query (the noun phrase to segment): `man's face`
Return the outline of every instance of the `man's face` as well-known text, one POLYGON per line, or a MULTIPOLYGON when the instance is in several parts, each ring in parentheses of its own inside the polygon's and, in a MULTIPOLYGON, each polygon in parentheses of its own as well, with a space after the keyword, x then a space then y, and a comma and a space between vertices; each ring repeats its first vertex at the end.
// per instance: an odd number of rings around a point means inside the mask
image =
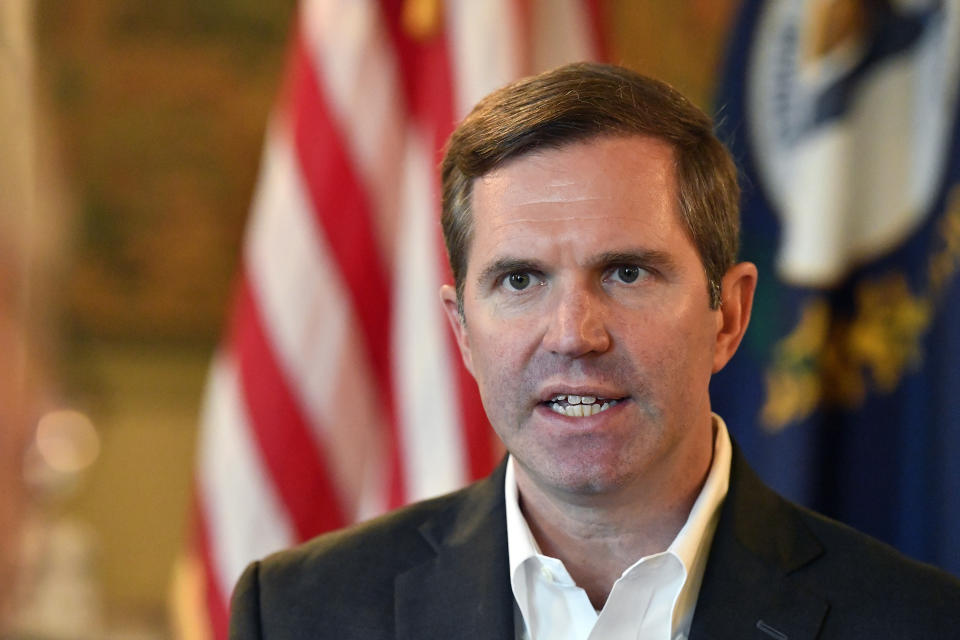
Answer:
POLYGON ((477 380, 487 415, 505 445, 519 463, 518 472, 546 489, 573 494, 595 495, 646 482, 664 481, 712 450, 708 379, 732 354, 716 347, 723 325, 722 312, 709 309, 706 278, 699 255, 681 225, 672 150, 666 143, 645 136, 599 138, 524 155, 475 181, 471 198, 474 224, 465 280, 461 323, 452 287, 441 292, 466 364, 477 380))

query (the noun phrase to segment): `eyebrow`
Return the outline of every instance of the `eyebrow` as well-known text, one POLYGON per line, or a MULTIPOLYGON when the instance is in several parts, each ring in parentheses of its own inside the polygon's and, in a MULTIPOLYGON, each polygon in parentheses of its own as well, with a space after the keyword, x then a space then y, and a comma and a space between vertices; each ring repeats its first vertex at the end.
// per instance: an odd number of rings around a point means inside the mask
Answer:
POLYGON ((676 269, 676 263, 674 259, 668 252, 650 249, 637 249, 633 250, 605 252, 591 258, 587 265, 594 267, 600 267, 618 264, 627 264, 653 268, 659 271, 672 271, 676 269))
MULTIPOLYGON (((675 259, 668 253, 660 250, 644 249, 604 252, 590 258, 585 266, 589 268, 598 268, 626 264, 644 267, 666 272, 674 271, 676 267, 675 259)), ((543 264, 535 260, 509 257, 501 257, 486 266, 479 275, 477 281, 481 286, 485 286, 492 280, 505 273, 530 271, 539 272, 545 271, 543 264)))
POLYGON ((496 260, 485 267, 478 277, 477 282, 481 287, 485 286, 491 281, 503 274, 514 272, 533 271, 543 271, 543 267, 539 262, 530 260, 517 258, 504 257, 496 260))

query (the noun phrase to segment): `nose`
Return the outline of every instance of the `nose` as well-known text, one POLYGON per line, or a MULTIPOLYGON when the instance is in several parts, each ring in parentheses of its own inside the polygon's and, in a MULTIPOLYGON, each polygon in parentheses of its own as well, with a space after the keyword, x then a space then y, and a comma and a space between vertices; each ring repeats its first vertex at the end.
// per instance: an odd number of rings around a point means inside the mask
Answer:
POLYGON ((606 323, 606 306, 597 293, 590 291, 588 287, 574 287, 558 293, 559 297, 550 315, 547 319, 548 325, 542 341, 544 348, 550 352, 573 358, 579 357, 592 353, 603 353, 610 348, 611 340, 606 323))

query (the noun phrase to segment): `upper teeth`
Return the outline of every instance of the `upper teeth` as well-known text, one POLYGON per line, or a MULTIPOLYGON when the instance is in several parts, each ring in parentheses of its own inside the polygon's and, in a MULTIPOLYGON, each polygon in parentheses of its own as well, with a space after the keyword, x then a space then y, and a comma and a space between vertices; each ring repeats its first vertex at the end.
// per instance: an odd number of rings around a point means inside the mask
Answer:
POLYGON ((565 395, 557 395, 552 398, 552 402, 562 402, 565 400, 569 405, 586 404, 592 404, 596 402, 597 398, 593 396, 565 395))
POLYGON ((602 404, 596 404, 597 398, 593 396, 561 395, 557 395, 552 398, 549 404, 550 409, 557 413, 572 417, 582 417, 594 415, 607 409, 617 404, 617 400, 602 400, 602 404), (560 403, 566 401, 566 406, 560 403))

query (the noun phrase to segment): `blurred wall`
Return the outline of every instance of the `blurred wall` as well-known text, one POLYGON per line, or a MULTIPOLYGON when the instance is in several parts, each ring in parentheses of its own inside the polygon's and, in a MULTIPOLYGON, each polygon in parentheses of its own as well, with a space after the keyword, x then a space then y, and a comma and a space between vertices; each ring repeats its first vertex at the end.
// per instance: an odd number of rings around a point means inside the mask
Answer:
POLYGON ((70 243, 69 268, 57 282, 59 347, 54 361, 63 389, 61 404, 91 418, 101 444, 97 461, 44 504, 47 530, 63 529, 85 564, 95 583, 74 577, 86 595, 37 597, 82 599, 98 611, 86 618, 99 637, 163 637, 171 566, 185 535, 198 407, 209 360, 221 330, 269 109, 278 91, 293 0, 267 3, 239 0, 211 0, 199 3, 185 0, 36 0, 37 84, 56 116, 46 129, 57 141, 72 188, 71 215, 64 225, 70 243))
POLYGON ((32 24, 32 4, 27 0, 7 0, 0 5, 0 629, 12 596, 13 577, 19 565, 19 537, 26 514, 24 459, 49 381, 43 371, 41 354, 50 346, 51 281, 57 265, 57 251, 62 239, 57 222, 57 169, 43 163, 51 159, 37 125, 44 120, 34 92, 35 51, 32 24))
POLYGON ((14 212, 27 206, 29 196, 24 186, 27 181, 27 163, 22 160, 29 145, 29 134, 26 128, 15 127, 30 111, 26 78, 29 66, 29 37, 24 2, 11 2, 0 5, 0 130, 5 134, 0 137, 0 351, 10 355, 0 363, 0 488, 0 613, 9 600, 8 585, 12 584, 15 541, 20 519, 22 494, 21 455, 25 438, 24 420, 19 399, 22 386, 22 369, 16 361, 22 359, 19 324, 16 320, 16 298, 14 291, 18 276, 19 235, 14 212))

